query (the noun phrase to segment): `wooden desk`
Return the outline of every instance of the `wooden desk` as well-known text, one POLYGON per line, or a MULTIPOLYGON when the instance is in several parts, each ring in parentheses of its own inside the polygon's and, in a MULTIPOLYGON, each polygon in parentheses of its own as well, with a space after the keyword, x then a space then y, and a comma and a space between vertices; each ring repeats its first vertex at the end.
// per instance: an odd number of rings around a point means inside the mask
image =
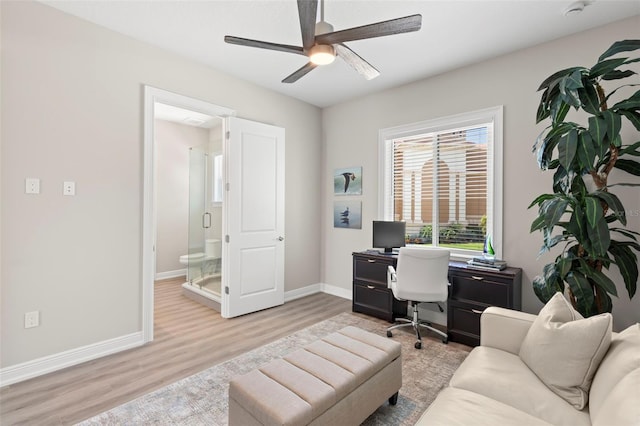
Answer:
MULTIPOLYGON (((509 267, 502 271, 487 271, 468 268, 465 262, 450 261, 449 268, 450 293, 447 303, 447 332, 450 340, 473 346, 479 345, 480 337, 480 315, 487 306, 497 306, 517 310, 521 310, 521 288, 522 272, 520 268, 509 267)), ((391 290, 387 288, 387 266, 397 266, 397 254, 389 255, 373 251, 353 252, 353 289, 352 310, 384 319, 390 322, 399 317, 407 317, 407 303, 394 298, 391 290)))

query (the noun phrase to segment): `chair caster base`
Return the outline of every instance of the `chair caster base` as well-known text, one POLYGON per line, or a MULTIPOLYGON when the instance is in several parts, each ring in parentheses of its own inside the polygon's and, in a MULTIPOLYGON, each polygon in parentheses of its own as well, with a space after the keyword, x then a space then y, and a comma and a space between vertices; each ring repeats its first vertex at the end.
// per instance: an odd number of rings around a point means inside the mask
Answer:
POLYGON ((387 331, 386 334, 388 338, 389 336, 389 338, 393 336, 391 335, 393 335, 391 331, 387 331))
POLYGON ((422 343, 421 341, 417 341, 414 345, 415 348, 417 349, 421 349, 422 347, 422 343))

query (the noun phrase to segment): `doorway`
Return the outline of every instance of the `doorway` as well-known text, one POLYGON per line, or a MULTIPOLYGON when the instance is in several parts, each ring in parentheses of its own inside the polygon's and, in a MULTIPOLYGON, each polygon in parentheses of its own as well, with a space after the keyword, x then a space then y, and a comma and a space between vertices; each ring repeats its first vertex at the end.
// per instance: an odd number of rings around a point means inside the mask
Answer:
MULTIPOLYGON (((144 164, 142 262, 142 330, 145 343, 153 340, 153 301, 157 240, 156 188, 157 184, 157 150, 154 131, 155 108, 162 104, 222 119, 221 150, 200 150, 195 147, 191 150, 200 170, 198 181, 204 178, 206 189, 197 189, 206 194, 206 199, 197 204, 215 204, 215 198, 222 199, 220 236, 206 232, 213 223, 214 215, 198 207, 189 214, 189 221, 194 224, 198 235, 189 239, 189 255, 199 253, 194 259, 187 258, 187 271, 194 270, 194 283, 184 283, 192 290, 205 288, 208 282, 220 277, 221 315, 228 318, 283 304, 284 296, 284 129, 234 117, 235 111, 206 102, 145 85, 144 132, 144 164), (216 238, 220 241, 221 262, 208 262, 217 258, 216 238), (198 263, 192 262, 197 256, 202 260, 198 263), (222 166, 215 171, 216 163, 222 166)), ((204 290, 209 297, 213 291, 204 290)))
MULTIPOLYGON (((153 340, 154 328, 153 329, 154 313, 153 299, 156 265, 157 231, 157 148, 155 139, 154 124, 157 110, 159 106, 184 110, 210 117, 214 117, 222 124, 225 118, 236 114, 233 110, 206 102, 153 87, 145 86, 144 91, 144 164, 143 195, 142 275, 142 324, 143 338, 145 343, 153 340)), ((186 261, 187 276, 190 268, 189 264, 190 260, 187 256, 186 261)), ((224 132, 223 124, 220 128, 220 135, 224 132)), ((189 248, 185 254, 189 254, 189 248)))

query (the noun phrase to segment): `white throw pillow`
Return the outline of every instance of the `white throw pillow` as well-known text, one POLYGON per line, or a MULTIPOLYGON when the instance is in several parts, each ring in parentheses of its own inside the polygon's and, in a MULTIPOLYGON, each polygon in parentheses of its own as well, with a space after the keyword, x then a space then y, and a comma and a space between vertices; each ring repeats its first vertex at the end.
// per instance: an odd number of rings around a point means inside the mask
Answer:
POLYGON ((612 317, 609 312, 584 319, 569 303, 559 291, 543 308, 529 330, 520 348, 519 356, 548 388, 581 411, 588 403, 588 394, 592 379, 610 344, 612 333, 612 317))

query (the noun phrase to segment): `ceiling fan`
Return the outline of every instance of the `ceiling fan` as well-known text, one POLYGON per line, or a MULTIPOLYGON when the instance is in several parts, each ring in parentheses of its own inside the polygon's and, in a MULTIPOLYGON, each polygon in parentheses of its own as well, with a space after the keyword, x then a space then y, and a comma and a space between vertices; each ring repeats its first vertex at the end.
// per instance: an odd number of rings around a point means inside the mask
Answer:
POLYGON ((299 18, 302 37, 302 47, 298 46, 280 44, 226 35, 224 39, 226 43, 279 51, 303 55, 309 57, 309 62, 282 80, 283 83, 291 83, 295 82, 319 65, 325 65, 333 62, 336 56, 340 56, 345 62, 368 80, 375 78, 379 75, 379 71, 343 43, 352 41, 416 31, 421 28, 421 15, 417 14, 404 17, 338 31, 333 31, 333 26, 324 20, 324 0, 321 0, 321 20, 316 23, 318 0, 297 0, 299 18))

